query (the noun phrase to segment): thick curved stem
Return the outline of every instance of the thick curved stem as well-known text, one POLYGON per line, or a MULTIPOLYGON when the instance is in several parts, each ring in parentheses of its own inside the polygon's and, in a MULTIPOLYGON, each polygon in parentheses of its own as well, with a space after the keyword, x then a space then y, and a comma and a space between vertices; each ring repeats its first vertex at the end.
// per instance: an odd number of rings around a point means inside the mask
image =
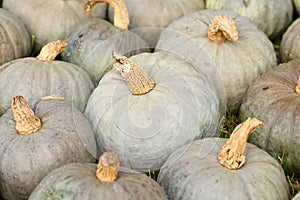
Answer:
POLYGON ((109 4, 114 10, 114 26, 115 26, 123 30, 128 30, 128 26, 130 21, 129 18, 128 11, 125 3, 121 0, 88 0, 84 6, 84 9, 88 12, 90 12, 92 8, 96 3, 100 2, 104 2, 109 4))
POLYGON ((246 150, 247 140, 250 134, 256 130, 257 128, 261 128, 264 126, 263 122, 262 122, 255 118, 248 118, 246 121, 240 124, 235 128, 227 142, 221 149, 218 156, 219 162, 222 165, 228 168, 229 169, 238 169, 242 167, 245 162, 246 158, 246 150))
POLYGON ((118 176, 119 167, 120 163, 117 154, 113 152, 105 152, 100 158, 97 166, 96 175, 97 179, 103 182, 112 182, 116 180, 118 176))
POLYGON ((296 86, 295 89, 296 93, 300 95, 300 74, 298 77, 298 81, 296 86))
POLYGON ((64 51, 66 51, 65 50, 67 46, 67 42, 64 40, 56 40, 58 41, 51 42, 45 45, 41 50, 40 54, 36 57, 38 60, 47 61, 51 61, 55 60, 56 56, 64 51))

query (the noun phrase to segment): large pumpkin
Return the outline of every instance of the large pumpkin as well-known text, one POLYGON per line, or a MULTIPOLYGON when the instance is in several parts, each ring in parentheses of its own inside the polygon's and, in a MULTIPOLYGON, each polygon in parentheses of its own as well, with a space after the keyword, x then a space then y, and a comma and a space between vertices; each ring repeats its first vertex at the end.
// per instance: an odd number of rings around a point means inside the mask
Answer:
POLYGON ((206 77, 198 72, 188 63, 174 56, 161 52, 155 53, 144 53, 133 56, 128 59, 125 57, 114 57, 114 65, 118 70, 114 69, 104 75, 99 84, 90 97, 86 108, 85 115, 92 125, 96 138, 99 152, 110 151, 114 151, 119 155, 122 166, 127 166, 140 171, 158 170, 171 152, 179 146, 183 145, 197 138, 208 137, 216 135, 219 117, 219 102, 217 98, 216 90, 206 77), (130 91, 125 81, 120 76, 118 69, 128 83, 130 91))
POLYGON ((74 163, 65 165, 53 171, 46 176, 34 190, 30 196, 29 200, 65 199, 81 199, 92 200, 90 199, 121 200, 129 199, 136 200, 166 200, 167 198, 164 193, 164 192, 157 182, 143 174, 128 168, 119 167, 119 162, 116 154, 112 152, 106 152, 100 157, 98 165, 94 163, 74 163))
POLYGON ((293 11, 294 9, 292 0, 252 0, 250 1, 246 0, 242 1, 238 0, 207 0, 206 5, 207 9, 218 9, 231 10, 236 12, 242 16, 244 16, 250 19, 257 25, 259 29, 266 33, 270 39, 274 39, 280 36, 286 29, 292 21, 293 15, 293 11))
POLYGON ((246 116, 251 116, 259 118, 265 123, 265 127, 257 131, 252 135, 250 136, 249 141, 268 152, 275 158, 281 157, 284 155, 286 166, 286 170, 300 175, 300 153, 299 149, 300 145, 300 111, 299 107, 300 103, 300 92, 295 90, 297 85, 300 73, 300 60, 293 60, 289 62, 281 64, 271 70, 268 71, 249 87, 247 94, 241 106, 240 115, 243 120, 246 116))
POLYGON ((246 199, 258 199, 271 200, 278 199, 287 200, 290 196, 288 184, 283 169, 277 161, 267 153, 254 145, 247 142, 247 134, 255 130, 255 126, 259 126, 260 122, 255 121, 255 119, 249 119, 234 130, 233 134, 229 140, 222 138, 207 138, 196 140, 191 143, 179 148, 170 155, 160 170, 158 177, 158 183, 164 188, 169 200, 193 200, 204 199, 208 200, 223 199, 237 200, 246 199))
MULTIPOLYGON (((1 34, 0 41, 0 65, 6 62, 19 58, 24 57, 29 55, 30 51, 30 37, 28 32, 25 26, 21 20, 11 13, 4 9, 0 8, 0 36, 1 34)), ((0 4, 1 6, 1 1, 0 4)))
POLYGON ((38 100, 30 103, 31 109, 23 96, 15 96, 12 101, 12 109, 9 109, 0 119, 0 139, 1 143, 0 148, 0 191, 5 199, 28 199, 29 195, 42 179, 45 176, 51 171, 65 164, 75 162, 95 162, 95 155, 96 145, 93 133, 90 125, 81 112, 75 108, 69 103, 63 100, 55 98, 51 96, 47 98, 38 100))
POLYGON ((237 111, 249 85, 264 72, 277 64, 276 56, 273 45, 265 34, 257 28, 255 24, 251 22, 248 18, 243 17, 232 11, 218 10, 202 10, 187 15, 175 21, 169 25, 167 29, 163 31, 156 47, 156 51, 166 51, 180 56, 194 65, 196 69, 207 75, 212 81, 218 90, 221 97, 224 87, 227 101, 227 106, 237 111))
POLYGON ((82 1, 78 0, 54 0, 50 1, 46 0, 21 0, 23 1, 15 0, 3 0, 3 8, 4 8, 10 11, 20 18, 26 26, 30 34, 35 36, 35 51, 39 52, 42 47, 48 43, 55 40, 64 39, 65 35, 77 24, 83 20, 94 17, 106 17, 106 10, 107 6, 106 4, 98 5, 95 9, 95 14, 90 14, 85 12, 83 8, 82 1))
POLYGON ((60 40, 47 44, 37 57, 30 57, 22 58, 8 62, 0 66, 0 114, 3 114, 10 106, 10 99, 17 95, 23 95, 29 99, 34 98, 41 98, 48 95, 54 95, 52 94, 63 96, 68 101, 73 103, 80 111, 84 111, 89 96, 94 89, 94 85, 88 74, 82 69, 76 65, 62 61, 55 60, 56 55, 58 54, 66 48, 66 42, 60 40))

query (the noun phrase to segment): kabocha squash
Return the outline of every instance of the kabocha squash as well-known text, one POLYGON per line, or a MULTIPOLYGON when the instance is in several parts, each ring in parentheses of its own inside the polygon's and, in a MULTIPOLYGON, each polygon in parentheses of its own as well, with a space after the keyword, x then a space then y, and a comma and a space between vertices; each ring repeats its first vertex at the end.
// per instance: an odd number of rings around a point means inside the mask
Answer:
POLYGON ((199 198, 208 200, 213 199, 227 199, 236 200, 247 199, 284 200, 289 199, 290 196, 288 184, 283 170, 279 163, 274 158, 264 151, 254 145, 247 142, 247 136, 257 128, 263 126, 262 122, 254 118, 249 119, 237 126, 228 140, 224 138, 207 138, 196 140, 191 143, 181 147, 172 153, 162 167, 158 175, 158 183, 164 188, 169 200, 198 200, 199 198))
POLYGON ((25 98, 21 96, 17 96, 12 99, 12 108, 7 111, 0 119, 0 191, 5 199, 27 199, 33 190, 46 175, 53 170, 67 163, 80 162, 95 162, 96 150, 96 145, 93 133, 90 125, 81 112, 75 108, 69 103, 60 98, 56 98, 52 96, 37 100, 28 104, 25 98))
POLYGON ((163 31, 156 47, 156 51, 164 51, 178 55, 194 65, 196 69, 207 75, 215 85, 222 97, 223 89, 225 89, 227 103, 227 107, 237 111, 249 85, 264 72, 277 64, 277 60, 273 45, 265 34, 261 31, 247 18, 243 17, 232 11, 214 10, 202 10, 187 15, 175 21, 169 25, 167 29, 163 31))
POLYGON ((140 200, 138 199, 149 200, 166 200, 167 198, 162 188, 152 179, 143 174, 128 168, 119 167, 119 162, 116 154, 112 152, 106 152, 100 157, 98 165, 94 163, 74 163, 65 165, 55 170, 48 174, 34 190, 30 196, 29 200, 65 199, 95 199, 116 200, 133 199, 140 200))
POLYGON ((48 95, 54 95, 52 94, 63 96, 68 101, 73 103, 80 111, 84 111, 87 101, 95 86, 87 73, 79 67, 73 64, 58 60, 54 60, 56 56, 66 48, 66 42, 62 40, 60 40, 49 43, 45 46, 37 57, 30 57, 22 58, 8 62, 0 66, 0 114, 3 114, 10 106, 10 99, 17 95, 22 95, 27 97, 28 99, 41 98, 48 95))
POLYGON ((271 0, 273 1, 267 0, 242 0, 244 1, 238 0, 207 0, 206 5, 207 9, 218 9, 231 10, 236 12, 242 16, 246 17, 250 19, 257 25, 259 29, 266 33, 270 39, 274 39, 280 36, 286 29, 292 21, 293 15, 293 9, 294 9, 292 0, 271 0))
POLYGON ((206 77, 195 70, 192 65, 172 55, 165 54, 164 52, 158 52, 156 53, 143 53, 127 58, 123 56, 120 57, 113 54, 114 69, 106 73, 100 81, 98 86, 93 92, 89 99, 85 113, 85 115, 92 125, 96 139, 99 153, 107 151, 114 151, 119 155, 120 161, 123 166, 127 166, 139 171, 158 170, 172 151, 180 146, 185 144, 197 138, 208 137, 217 135, 217 129, 219 117, 219 103, 215 89, 206 77), (122 79, 121 75, 126 79, 122 79))
POLYGON ((285 63, 294 59, 300 59, 300 44, 299 40, 300 26, 300 18, 299 18, 295 20, 283 35, 280 46, 280 54, 281 62, 285 63))
POLYGON ((35 36, 35 48, 34 52, 39 52, 42 47, 48 43, 56 40, 63 39, 70 30, 77 24, 83 20, 94 17, 106 17, 106 10, 107 6, 106 4, 98 5, 95 9, 96 12, 93 14, 86 13, 82 8, 82 0, 54 0, 50 1, 46 0, 21 0, 23 1, 15 0, 3 0, 3 7, 11 12, 17 16, 23 21, 27 28, 30 34, 35 36))
MULTIPOLYGON (((111 51, 114 49, 118 49, 120 53, 125 54, 128 56, 145 51, 148 51, 149 45, 144 40, 134 33, 126 30, 129 22, 128 15, 126 11, 126 7, 122 1, 118 0, 119 4, 115 8, 117 13, 115 22, 118 28, 107 21, 102 19, 90 19, 79 24, 66 36, 66 40, 69 45, 67 49, 62 54, 62 58, 66 61, 73 63, 82 67, 91 77, 94 83, 97 85, 102 76, 108 71, 110 70, 111 60, 111 51)), ((89 11, 93 8, 94 4, 88 1, 87 2, 84 7, 89 11)), ((108 0, 109 3, 116 2, 108 0)))
MULTIPOLYGON (((157 41, 159 37, 161 30, 166 27, 173 21, 189 13, 197 11, 205 8, 205 0, 188 0, 190 1, 182 0, 158 0, 154 1, 148 0, 138 0, 140 1, 132 0, 123 0, 127 7, 130 19, 129 29, 132 30, 142 37, 149 43, 150 47, 154 48, 157 41)), ((112 23, 114 14, 113 9, 109 6, 108 13, 108 18, 112 23)))
POLYGON ((243 120, 247 116, 253 116, 261 119, 265 123, 265 127, 257 131, 252 135, 250 136, 249 141, 271 154, 275 158, 284 156, 285 167, 287 172, 291 172, 296 174, 300 174, 300 153, 299 149, 300 145, 300 111, 299 107, 300 103, 300 93, 298 87, 296 87, 299 80, 300 70, 300 60, 293 60, 289 62, 281 64, 267 72, 254 83, 249 88, 241 106, 240 116, 243 120))
MULTIPOLYGON (((30 51, 30 38, 29 34, 22 21, 16 17, 16 16, 4 9, 0 8, 0 61, 0 65, 6 62, 19 58, 24 57, 29 55, 30 51)), ((1 6, 1 1, 0 4, 1 6)))

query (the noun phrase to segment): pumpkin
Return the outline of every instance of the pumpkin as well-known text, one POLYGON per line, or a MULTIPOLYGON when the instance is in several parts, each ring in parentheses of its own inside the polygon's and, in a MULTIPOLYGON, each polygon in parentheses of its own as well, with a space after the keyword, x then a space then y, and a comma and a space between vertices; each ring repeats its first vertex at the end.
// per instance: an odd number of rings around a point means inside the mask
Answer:
POLYGON ((300 192, 299 192, 291 199, 294 200, 299 200, 300 198, 300 192))
POLYGON ((298 0, 293 0, 294 7, 296 11, 298 14, 299 16, 300 12, 300 1, 298 0))
POLYGON ((236 12, 242 16, 246 17, 250 19, 257 25, 259 29, 266 33, 270 39, 274 39, 280 36, 286 29, 292 21, 293 15, 293 9, 294 9, 293 5, 292 0, 271 0, 273 1, 265 0, 246 0, 242 1, 238 0, 207 0, 206 5, 207 9, 218 9, 231 10, 236 12))
POLYGON ((3 7, 11 12, 17 16, 23 21, 27 28, 30 34, 35 36, 35 52, 39 52, 42 47, 48 43, 56 40, 63 39, 70 30, 77 24, 83 20, 97 16, 98 17, 106 17, 106 10, 107 6, 106 4, 98 5, 95 9, 95 14, 90 14, 85 12, 82 7, 82 2, 79 0, 53 0, 55 1, 41 0, 38 1, 34 0, 3 0, 3 7))
POLYGON ((65 49, 67 44, 64 40, 59 40, 47 44, 36 58, 34 57, 30 57, 22 58, 8 62, 0 66, 0 114, 3 114, 10 106, 10 99, 17 95, 22 95, 27 97, 28 99, 41 98, 48 95, 54 95, 52 94, 63 96, 68 101, 73 103, 80 111, 84 111, 87 101, 95 86, 87 73, 78 66, 73 64, 58 60, 54 58, 65 49))
MULTIPOLYGON (((29 55, 30 51, 30 38, 29 34, 22 21, 16 17, 16 16, 4 9, 0 8, 0 36, 1 34, 0 43, 0 65, 6 62, 19 58, 24 57, 29 55)), ((0 4, 1 6, 1 1, 0 4)))
POLYGON ((12 107, 4 115, 0 117, 0 139, 1 143, 0 150, 0 191, 5 199, 27 199, 33 190, 43 178, 51 171, 65 164, 75 162, 95 162, 95 150, 96 145, 93 133, 90 125, 81 112, 69 103, 57 97, 51 96, 29 102, 29 105, 23 96, 17 96, 12 99, 12 107))
POLYGON ((252 135, 250 136, 249 141, 271 154, 275 158, 282 157, 284 154, 286 171, 291 173, 300 174, 300 154, 299 150, 300 142, 300 123, 299 119, 300 113, 299 104, 300 106, 300 94, 299 89, 296 90, 300 72, 300 60, 293 60, 289 62, 281 64, 270 70, 263 75, 255 82, 249 88, 241 106, 240 116, 243 120, 247 116, 253 116, 259 118, 264 121, 265 127, 257 131, 252 135))
POLYGON ((291 24, 287 30, 283 35, 280 46, 280 52, 281 60, 282 62, 286 62, 290 61, 294 59, 300 59, 300 50, 299 45, 300 45, 299 41, 300 25, 300 18, 298 18, 291 24))
MULTIPOLYGON (((157 41, 159 37, 161 31, 165 28, 173 21, 189 13, 204 9, 205 7, 205 0, 188 0, 190 1, 182 0, 159 0, 153 1, 145 0, 141 0, 137 2, 136 0, 123 0, 127 7, 130 19, 129 29, 132 30, 145 39, 149 43, 150 47, 154 48, 157 41)), ((108 12, 108 17, 111 22, 113 22, 114 11, 109 6, 108 12)))
POLYGON ((169 154, 176 148, 189 142, 197 138, 214 136, 218 134, 217 129, 219 117, 219 103, 215 89, 206 77, 198 72, 188 63, 173 55, 169 55, 162 52, 155 53, 144 53, 133 56, 129 58, 113 54, 114 69, 105 74, 89 98, 85 112, 85 115, 92 125, 97 142, 99 154, 106 151, 114 151, 119 155, 121 164, 136 170, 144 172, 151 170, 155 171, 159 169, 166 159, 169 154))
POLYGON ((128 168, 120 167, 117 154, 113 152, 105 152, 100 158, 98 164, 90 163, 73 163, 65 165, 53 171, 46 176, 34 190, 30 196, 29 200, 63 199, 93 199, 97 198, 98 199, 114 200, 133 199, 156 200, 162 200, 167 199, 162 188, 152 179, 143 174, 128 168))
POLYGON ((218 91, 220 98, 226 98, 226 102, 222 100, 224 104, 227 104, 227 108, 237 111, 249 85, 263 73, 277 64, 277 60, 273 45, 264 32, 260 31, 248 18, 243 17, 232 11, 218 10, 202 10, 187 15, 175 21, 169 25, 167 29, 163 31, 156 46, 156 51, 164 51, 175 54, 181 57, 194 65, 196 69, 207 75, 214 84, 218 91))
MULTIPOLYGON (((144 40, 134 33, 126 30, 128 25, 128 17, 126 11, 126 7, 120 0, 118 1, 121 6, 116 6, 116 12, 121 14, 116 15, 117 27, 105 20, 96 18, 85 21, 79 24, 66 36, 66 40, 69 45, 67 49, 62 54, 63 60, 81 66, 91 77, 94 83, 97 85, 99 81, 105 73, 111 69, 111 51, 114 49, 118 49, 120 53, 125 54, 128 56, 139 53, 144 51, 148 51, 149 45, 144 40)), ((89 1, 85 4, 85 8, 89 11, 93 8, 94 4, 91 5, 89 1)), ((115 1, 107 1, 111 3, 115 1)))
POLYGON ((254 145, 246 142, 248 135, 256 129, 264 124, 259 120, 254 118, 250 118, 237 126, 233 132, 229 139, 221 138, 207 138, 196 140, 186 145, 179 148, 170 155, 162 167, 158 175, 158 183, 164 188, 169 200, 187 200, 208 199, 230 199, 234 200, 247 199, 280 199, 284 200, 290 198, 289 187, 283 169, 277 161, 267 153, 254 145))

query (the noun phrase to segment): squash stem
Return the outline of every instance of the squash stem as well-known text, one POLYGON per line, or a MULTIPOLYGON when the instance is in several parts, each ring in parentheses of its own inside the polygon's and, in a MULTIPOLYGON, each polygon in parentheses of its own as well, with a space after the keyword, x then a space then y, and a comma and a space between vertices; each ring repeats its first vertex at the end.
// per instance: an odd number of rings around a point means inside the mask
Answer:
POLYGON ((221 149, 218 156, 219 162, 220 164, 229 169, 238 169, 242 167, 245 162, 246 156, 246 150, 247 140, 251 133, 255 131, 257 128, 261 128, 264 126, 263 122, 262 122, 255 118, 248 118, 246 121, 238 125, 233 131, 230 137, 226 143, 221 149))
POLYGON ((54 61, 57 55, 61 53, 65 50, 67 46, 67 42, 64 40, 56 40, 58 41, 51 42, 45 45, 41 50, 40 54, 36 57, 38 60, 47 61, 54 61))
POLYGON ((113 182, 117 179, 118 175, 119 167, 120 163, 117 154, 113 152, 105 152, 99 159, 99 160, 96 171, 96 178, 102 182, 113 182))
POLYGON ((218 15, 216 16, 215 16, 208 28, 208 38, 213 41, 217 43, 222 43, 226 41, 227 40, 234 41, 234 42, 238 40, 238 33, 236 25, 234 21, 230 16, 218 15))
POLYGON ((124 56, 116 56, 113 50, 112 54, 113 62, 114 67, 119 71, 127 83, 129 88, 130 88, 132 94, 136 95, 140 95, 148 93, 151 90, 155 87, 155 83, 146 70, 144 69, 137 63, 131 60, 124 56))
POLYGON ((114 26, 123 30, 128 30, 128 26, 130 21, 129 18, 128 11, 126 5, 123 1, 124 0, 88 0, 84 6, 84 9, 88 12, 90 12, 95 4, 99 2, 104 2, 109 4, 114 10, 114 26))
POLYGON ((16 123, 16 129, 20 135, 25 135, 37 132, 41 127, 42 125, 41 120, 35 115, 33 111, 28 104, 25 98, 21 96, 17 96, 12 99, 12 110, 16 123))
POLYGON ((300 74, 298 77, 298 81, 296 86, 295 89, 296 93, 300 95, 300 74))

